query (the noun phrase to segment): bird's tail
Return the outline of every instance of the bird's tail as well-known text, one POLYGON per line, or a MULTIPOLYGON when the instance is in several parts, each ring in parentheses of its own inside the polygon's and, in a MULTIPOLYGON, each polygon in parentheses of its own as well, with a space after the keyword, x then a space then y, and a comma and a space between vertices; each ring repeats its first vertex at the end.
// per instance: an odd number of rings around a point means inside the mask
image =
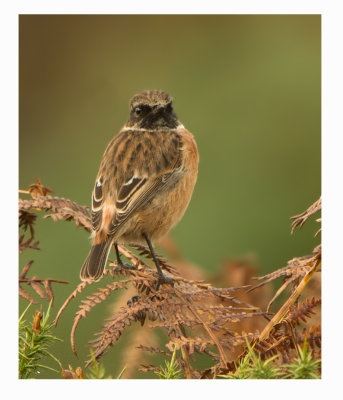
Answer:
POLYGON ((93 245, 82 267, 80 272, 80 276, 81 280, 92 280, 96 281, 100 279, 103 273, 108 256, 111 246, 113 242, 113 238, 107 238, 106 240, 100 243, 93 245))

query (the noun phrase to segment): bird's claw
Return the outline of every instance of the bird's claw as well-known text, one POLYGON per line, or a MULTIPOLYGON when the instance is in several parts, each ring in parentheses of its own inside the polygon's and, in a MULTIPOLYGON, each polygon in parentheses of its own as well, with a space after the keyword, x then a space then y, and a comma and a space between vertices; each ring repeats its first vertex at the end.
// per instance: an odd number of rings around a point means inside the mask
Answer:
POLYGON ((158 280, 157 279, 155 290, 158 291, 161 284, 170 284, 173 288, 174 286, 174 281, 170 278, 166 277, 164 274, 160 274, 162 275, 159 275, 158 280))
POLYGON ((120 263, 115 267, 113 269, 114 272, 119 272, 123 269, 130 270, 137 270, 137 267, 135 266, 123 263, 120 263))

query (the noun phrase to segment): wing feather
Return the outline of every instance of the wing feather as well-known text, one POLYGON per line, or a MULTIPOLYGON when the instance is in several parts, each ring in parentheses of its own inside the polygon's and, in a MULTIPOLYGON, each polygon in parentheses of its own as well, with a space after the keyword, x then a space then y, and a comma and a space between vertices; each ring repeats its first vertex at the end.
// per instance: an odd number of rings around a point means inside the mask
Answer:
POLYGON ((128 200, 125 204, 125 207, 121 208, 119 202, 119 205, 117 201, 117 206, 115 215, 109 230, 109 234, 114 234, 121 225, 138 209, 142 207, 146 203, 160 190, 166 185, 172 174, 168 174, 168 179, 163 179, 163 175, 153 179, 143 179, 145 180, 144 184, 139 187, 128 200))
POLYGON ((168 185, 181 170, 182 158, 182 145, 180 137, 176 131, 168 134, 148 131, 123 130, 109 145, 104 155, 92 195, 92 219, 93 229, 97 231, 105 229, 108 235, 114 235, 120 226, 134 213, 148 202, 156 193, 168 185), (104 220, 103 208, 105 204, 113 204, 114 216, 109 224, 104 220))
POLYGON ((102 185, 103 183, 103 179, 101 175, 96 181, 93 191, 92 196, 92 225, 94 230, 99 230, 101 225, 102 215, 103 194, 102 185))

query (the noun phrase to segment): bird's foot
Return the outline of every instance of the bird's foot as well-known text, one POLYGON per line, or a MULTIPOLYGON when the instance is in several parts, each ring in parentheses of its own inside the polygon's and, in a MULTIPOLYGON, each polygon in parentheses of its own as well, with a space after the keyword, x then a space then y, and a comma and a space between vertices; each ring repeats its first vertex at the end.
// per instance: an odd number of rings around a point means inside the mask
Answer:
POLYGON ((120 269, 133 270, 137 270, 137 267, 129 264, 123 263, 118 263, 118 265, 112 269, 114 270, 112 271, 117 271, 115 272, 122 270, 120 269))
POLYGON ((170 284, 173 288, 174 286, 174 281, 170 278, 167 277, 163 274, 159 274, 158 281, 157 279, 155 290, 158 291, 161 284, 170 284))

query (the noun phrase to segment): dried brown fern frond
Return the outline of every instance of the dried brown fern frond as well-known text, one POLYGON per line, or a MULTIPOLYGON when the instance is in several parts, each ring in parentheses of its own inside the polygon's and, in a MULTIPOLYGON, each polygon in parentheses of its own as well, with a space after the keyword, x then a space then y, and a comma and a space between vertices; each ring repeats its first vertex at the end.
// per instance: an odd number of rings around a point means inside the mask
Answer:
MULTIPOLYGON (((168 288, 160 289, 157 294, 153 291, 154 286, 151 284, 149 294, 144 292, 132 302, 129 303, 129 308, 124 308, 115 316, 107 321, 102 332, 98 333, 98 338, 92 341, 92 345, 95 357, 99 358, 117 341, 126 327, 131 325, 135 321, 139 321, 142 325, 147 319, 156 323, 151 325, 152 328, 161 327, 165 329, 172 341, 177 340, 181 337, 179 331, 180 325, 184 327, 202 329, 203 340, 202 345, 202 351, 209 345, 217 347, 220 354, 220 358, 226 358, 223 348, 231 348, 234 344, 231 335, 222 340, 217 338, 218 331, 225 332, 230 332, 225 325, 226 321, 234 322, 239 321, 243 318, 260 315, 263 313, 257 313, 255 309, 238 313, 234 312, 235 308, 231 305, 227 307, 204 307, 200 305, 192 303, 192 300, 185 300, 180 293, 180 289, 168 288)), ((188 351, 193 352, 185 342, 179 345, 186 345, 188 351)), ((200 338, 196 344, 200 346, 200 338)), ((208 293, 212 292, 207 289, 208 293)))
POLYGON ((303 345, 304 341, 306 340, 313 352, 315 358, 320 358, 321 356, 321 325, 313 325, 310 327, 304 327, 301 333, 296 332, 296 340, 298 344, 303 345))
POLYGON ((244 359, 251 349, 264 361, 273 358, 273 363, 276 367, 295 362, 299 357, 299 350, 298 346, 304 346, 305 339, 312 351, 313 360, 320 359, 321 355, 321 326, 316 326, 306 327, 301 331, 297 330, 293 324, 285 320, 275 325, 274 326, 266 339, 261 340, 258 331, 243 338, 250 343, 244 349, 234 362, 230 363, 227 368, 221 368, 219 364, 214 365, 213 367, 202 371, 202 378, 213 379, 218 375, 225 375, 231 372, 235 372, 240 362, 244 359))
MULTIPOLYGON (((320 354, 319 350, 321 337, 320 332, 320 327, 312 327, 309 329, 305 328, 302 332, 298 331, 294 323, 284 319, 282 322, 274 325, 266 339, 260 339, 260 336, 258 332, 245 338, 249 342, 249 346, 246 346, 235 362, 235 366, 231 367, 231 371, 235 371, 237 366, 241 360, 243 360, 252 347, 255 353, 257 353, 261 360, 266 360, 272 358, 276 367, 282 364, 288 364, 294 362, 299 356, 299 350, 298 345, 303 346, 305 340, 309 340, 310 345, 315 359, 319 358, 320 354)), ((222 374, 226 374, 230 371, 227 369, 222 370, 218 364, 211 370, 211 373, 222 374)), ((210 376, 209 371, 207 372, 210 376)))
POLYGON ((31 287, 38 296, 43 299, 49 302, 54 301, 54 294, 52 288, 52 283, 58 283, 67 284, 68 282, 60 280, 52 279, 41 279, 34 276, 31 278, 27 278, 26 276, 30 268, 33 263, 33 260, 25 265, 19 277, 19 295, 28 301, 34 304, 37 304, 37 302, 27 291, 23 289, 21 285, 26 284, 31 287))
MULTIPOLYGON (((136 295, 111 318, 107 320, 102 331, 98 334, 98 338, 90 342, 95 358, 99 359, 120 337, 123 331, 135 322, 139 322, 142 326, 147 319, 154 323, 149 326, 153 329, 159 327, 164 328, 171 341, 175 338, 185 337, 182 332, 185 327, 199 331, 203 337, 203 344, 196 343, 192 345, 182 344, 183 362, 190 376, 199 375, 189 364, 189 355, 196 349, 218 361, 224 365, 228 363, 226 353, 232 349, 239 341, 234 337, 239 335, 231 329, 232 324, 248 318, 265 315, 259 309, 234 298, 233 293, 242 288, 215 288, 203 281, 190 280, 177 275, 175 268, 166 263, 163 259, 159 258, 161 265, 168 277, 172 278, 175 284, 175 288, 163 284, 158 292, 154 291, 158 277, 155 269, 149 266, 142 258, 143 254, 150 260, 151 256, 147 249, 141 246, 134 246, 141 254, 137 256, 123 246, 119 246, 120 251, 133 265, 132 269, 119 268, 116 263, 109 263, 113 269, 105 270, 104 276, 109 275, 126 277, 126 281, 119 281, 106 286, 82 302, 75 316, 71 334, 72 349, 75 353, 75 331, 82 318, 86 317, 87 313, 100 302, 106 300, 106 294, 111 290, 118 290, 129 285, 136 290, 136 295), (218 349, 219 355, 212 352, 213 347, 218 349)), ((88 283, 83 281, 68 298, 57 315, 56 322, 70 301, 80 293, 88 283)), ((88 360, 87 365, 91 364, 92 360, 88 360)))
MULTIPOLYGON (((308 209, 298 215, 291 217, 292 221, 293 219, 291 233, 293 234, 294 230, 298 227, 301 228, 305 222, 306 222, 309 217, 321 210, 322 202, 320 197, 316 202, 311 205, 308 209)), ((322 220, 318 219, 317 221, 318 223, 322 220)), ((317 231, 316 235, 320 231, 317 231)))
MULTIPOLYGON (((191 296, 194 301, 196 297, 199 301, 203 300, 202 297, 211 297, 215 300, 219 299, 232 301, 236 304, 243 304, 250 310, 254 309, 258 311, 259 307, 254 307, 249 304, 240 301, 232 296, 233 292, 246 287, 245 286, 226 288, 216 288, 202 280, 194 280, 186 279, 177 274, 177 272, 174 267, 168 265, 160 258, 158 258, 161 263, 161 268, 169 273, 176 285, 182 286, 182 295, 186 298, 191 296)), ((124 246, 119 246, 120 251, 132 264, 137 269, 118 269, 116 262, 110 262, 109 266, 114 267, 114 273, 119 275, 130 276, 136 280, 135 285, 139 292, 142 292, 147 289, 149 293, 151 286, 156 283, 157 275, 154 268, 150 268, 148 264, 140 257, 134 254, 124 246)), ((133 245, 134 248, 141 249, 143 248, 148 251, 144 246, 133 245)), ((151 254, 149 258, 151 260, 151 254)))
POLYGON ((34 224, 36 220, 36 216, 34 213, 21 209, 19 209, 19 228, 23 228, 25 232, 29 228, 31 236, 32 239, 34 236, 34 224))
POLYGON ((68 220, 66 221, 74 220, 77 226, 81 226, 89 232, 91 229, 91 216, 89 208, 85 206, 81 206, 74 202, 63 198, 55 197, 49 197, 37 196, 33 199, 19 199, 19 211, 26 210, 35 209, 47 211, 51 211, 52 213, 45 216, 45 218, 51 218, 55 221, 62 220, 68 220))
MULTIPOLYGON (((47 194, 54 192, 50 189, 43 186, 39 178, 37 178, 37 183, 30 185, 30 186, 28 191, 21 190, 18 192, 30 194, 33 198, 32 200, 24 200, 19 197, 19 229, 24 229, 24 234, 19 236, 19 253, 22 253, 24 250, 29 249, 40 250, 38 241, 33 242, 34 236, 34 225, 36 221, 36 214, 27 210, 32 209, 41 209, 37 204, 42 204, 48 199, 47 194), (30 232, 30 237, 25 240, 25 234, 28 229, 30 232)), ((33 260, 25 265, 19 276, 19 295, 28 301, 35 304, 38 302, 21 286, 25 284, 33 289, 34 292, 41 298, 49 302, 54 301, 54 294, 52 288, 52 283, 58 283, 67 284, 68 282, 60 280, 47 278, 43 279, 34 276, 28 279, 27 275, 33 262, 33 260)))
MULTIPOLYGON (((301 337, 295 327, 301 320, 305 322, 314 313, 313 309, 320 304, 320 299, 307 300, 296 305, 294 305, 313 276, 320 269, 321 263, 321 245, 318 245, 313 251, 312 255, 294 258, 288 262, 287 266, 264 276, 254 279, 263 280, 259 284, 255 285, 248 290, 248 293, 278 278, 283 277, 284 281, 273 297, 268 303, 267 311, 275 300, 287 287, 291 287, 291 295, 263 329, 261 333, 252 342, 262 358, 266 358, 271 357, 276 354, 280 354, 282 362, 288 362, 299 354, 297 345, 301 337)), ((298 216, 293 224, 292 232, 296 226, 302 226, 309 216, 320 210, 321 203, 320 199, 316 203, 303 213, 298 216)), ((247 350, 240 355, 243 357, 247 350)), ((318 343, 318 333, 316 337, 318 343)))
MULTIPOLYGON (((280 355, 279 362, 282 363, 288 363, 295 359, 294 358, 298 356, 296 345, 296 341, 294 339, 291 329, 280 330, 277 326, 272 331, 267 339, 263 340, 257 340, 253 342, 254 350, 258 353, 262 360, 265 360, 272 357, 276 355, 280 355)), ((247 355, 245 351, 244 356, 247 355)))
MULTIPOLYGON (((117 315, 107 320, 102 331, 98 334, 98 338, 90 342, 94 350, 94 357, 98 359, 112 346, 116 343, 126 328, 130 326, 133 322, 137 321, 143 324, 146 318, 156 319, 160 315, 159 312, 160 301, 154 302, 152 301, 138 302, 138 300, 132 302, 133 304, 127 308, 123 308, 117 315)), ((90 364, 92 360, 87 360, 86 367, 90 364)))
POLYGON ((39 246, 38 248, 39 241, 33 242, 34 236, 34 225, 36 221, 36 215, 33 213, 19 208, 19 230, 20 228, 25 232, 19 236, 19 253, 21 253, 27 249, 31 249, 40 250, 39 246), (25 235, 28 229, 30 232, 30 236, 26 240, 25 235))
MULTIPOLYGON (((72 349, 75 353, 75 330, 82 318, 86 317, 87 313, 100 302, 104 301, 110 292, 131 286, 136 290, 136 295, 112 317, 107 319, 102 331, 98 334, 96 339, 90 342, 93 349, 93 355, 97 359, 104 355, 118 340, 124 331, 136 321, 143 325, 147 319, 154 323, 149 326, 153 329, 158 327, 164 329, 171 340, 186 336, 182 332, 185 327, 199 331, 203 337, 203 343, 195 343, 191 347, 185 343, 182 344, 182 350, 185 355, 183 362, 187 363, 187 352, 193 353, 195 347, 205 353, 214 354, 209 347, 217 347, 219 353, 214 356, 224 364, 228 362, 226 352, 236 345, 235 333, 229 326, 244 319, 265 315, 259 309, 233 298, 233 294, 237 288, 215 288, 201 281, 193 281, 180 277, 170 265, 162 264, 168 276, 172 278, 175 284, 174 288, 164 284, 156 293, 155 287, 158 277, 157 272, 140 257, 135 255, 125 247, 120 246, 120 250, 127 259, 133 264, 134 268, 130 269, 119 268, 116 263, 109 263, 114 269, 107 269, 103 275, 122 276, 128 279, 113 282, 100 289, 81 303, 79 310, 76 314, 71 334, 72 349), (229 333, 226 337, 224 333, 229 333)), ((84 282, 70 295, 57 315, 57 320, 69 302, 79 294, 88 283, 84 282)), ((90 364, 93 360, 88 360, 86 365, 90 364)))
MULTIPOLYGON (((249 289, 248 292, 256 289, 280 277, 284 278, 283 285, 278 290, 268 304, 267 311, 276 299, 285 289, 293 284, 293 288, 296 287, 296 283, 302 278, 304 278, 315 266, 317 268, 321 263, 321 245, 319 245, 314 248, 312 255, 294 258, 288 261, 287 266, 279 269, 261 277, 253 278, 262 281, 249 289)), ((321 197, 304 212, 296 216, 292 217, 293 221, 292 226, 292 234, 297 225, 301 228, 309 217, 321 209, 321 197)))
MULTIPOLYGON (((293 321, 289 318, 285 318, 273 327, 268 337, 264 340, 257 340, 255 346, 261 353, 263 359, 278 353, 282 355, 283 363, 288 363, 299 356, 298 345, 303 345, 305 338, 305 332, 307 332, 307 328, 304 328, 302 333, 297 329, 298 325, 297 321, 293 321)), ((308 303, 310 309, 310 303, 314 308, 317 301, 314 300, 308 303)), ((306 312, 307 315, 311 313, 306 312)))
POLYGON ((20 222, 23 227, 29 225, 30 229, 31 229, 36 217, 34 213, 26 211, 29 210, 43 210, 52 213, 45 216, 44 218, 51 218, 55 221, 62 220, 68 220, 66 221, 74 220, 77 226, 81 226, 89 232, 91 229, 91 213, 89 207, 85 206, 81 206, 70 200, 58 197, 52 197, 47 194, 54 192, 52 190, 43 186, 37 177, 37 183, 30 185, 29 190, 19 190, 20 193, 26 193, 31 195, 33 199, 25 199, 19 198, 19 208, 20 222))
MULTIPOLYGON (((84 290, 87 285, 91 285, 94 281, 82 281, 81 283, 77 285, 76 289, 71 293, 60 308, 54 322, 56 326, 57 324, 59 319, 62 313, 69 304, 71 300, 75 298, 84 290)), ((114 276, 113 271, 108 269, 104 271, 104 276, 109 274, 113 276, 114 276)), ((104 291, 108 291, 110 289, 106 288, 102 290, 104 291)))
POLYGON ((81 293, 86 286, 90 282, 84 281, 77 285, 77 286, 75 290, 70 294, 61 307, 58 312, 54 322, 56 326, 57 324, 59 319, 62 313, 67 306, 68 306, 72 299, 77 297, 78 293, 81 293))
POLYGON ((160 367, 158 367, 154 365, 150 364, 150 365, 141 364, 140 368, 139 366, 139 371, 146 372, 152 372, 150 371, 157 373, 161 371, 160 367))
MULTIPOLYGON (((288 262, 287 266, 257 279, 262 281, 248 291, 256 289, 277 278, 285 278, 283 283, 269 303, 267 310, 277 297, 288 287, 292 287, 292 294, 276 314, 269 319, 270 314, 255 306, 250 294, 242 298, 236 297, 250 286, 244 275, 230 288, 217 288, 203 280, 186 279, 174 266, 158 255, 158 261, 166 276, 174 281, 174 287, 163 283, 157 292, 155 288, 158 277, 149 248, 139 245, 119 246, 119 250, 133 267, 125 269, 111 261, 99 282, 81 282, 66 300, 56 316, 56 323, 67 306, 80 295, 89 284, 97 285, 94 293, 82 299, 75 315, 71 331, 71 343, 72 349, 76 355, 75 333, 81 322, 98 304, 108 300, 109 295, 114 292, 120 292, 121 306, 113 310, 94 340, 89 342, 92 349, 92 358, 86 361, 86 366, 104 356, 130 326, 135 325, 135 339, 150 342, 146 345, 139 341, 135 341, 135 348, 152 353, 162 354, 170 358, 176 348, 180 350, 176 360, 187 378, 214 378, 220 373, 234 370, 237 362, 246 354, 248 340, 264 359, 279 353, 281 360, 293 360, 297 353, 297 345, 306 339, 316 350, 318 356, 321 337, 320 327, 316 326, 299 331, 298 322, 305 321, 314 313, 314 308, 320 304, 320 300, 316 298, 294 305, 308 282, 321 265, 321 249, 320 245, 315 248, 312 255, 294 258, 288 262), (158 332, 162 330, 165 334, 166 351, 157 348, 157 344, 147 340, 149 329, 158 332), (214 364, 202 372, 194 366, 195 353, 208 355, 214 364), (243 322, 256 320, 264 322, 260 333, 258 324, 251 323, 252 331, 244 330, 243 322), (115 280, 108 282, 108 276, 115 280), (270 321, 265 325, 265 318, 270 321), (145 334, 139 335, 144 330, 145 334)), ((50 190, 45 190, 39 181, 28 192, 33 198, 29 200, 19 200, 19 206, 21 227, 25 230, 30 229, 31 237, 24 241, 24 235, 20 240, 20 249, 38 248, 38 242, 33 243, 35 215, 32 211, 43 210, 50 214, 44 216, 58 220, 72 220, 87 231, 91 229, 91 216, 89 208, 81 206, 72 201, 57 197, 49 197, 50 190)), ((47 298, 51 295, 51 282, 63 282, 54 280, 40 280, 34 277, 28 282, 25 276, 31 264, 24 267, 21 279, 30 285, 39 296, 47 298)), ((299 215, 293 226, 302 226, 308 217, 320 209, 320 202, 316 206, 299 215)), ((143 364, 141 370, 157 372, 161 369, 150 364, 143 364)), ((30 301, 30 295, 20 288, 20 294, 30 301)))
POLYGON ((278 278, 283 277, 284 279, 284 283, 278 290, 274 296, 270 301, 267 308, 268 311, 272 304, 281 293, 292 283, 296 282, 299 278, 303 278, 314 266, 321 262, 321 245, 318 245, 313 251, 312 255, 294 258, 288 262, 287 266, 279 269, 261 277, 257 277, 253 279, 264 281, 256 285, 247 290, 249 292, 258 288, 278 278))
MULTIPOLYGON (((172 352, 174 348, 179 349, 183 348, 182 347, 182 346, 186 346, 188 350, 190 355, 197 351, 200 353, 204 353, 204 352, 208 347, 209 346, 214 344, 212 340, 207 340, 201 337, 189 337, 179 336, 181 337, 176 337, 171 340, 166 345, 168 349, 172 352)), ((224 347, 227 345, 226 341, 222 340, 222 344, 224 347)), ((218 359, 218 357, 216 354, 216 359, 218 359)))
POLYGON ((160 349, 161 348, 150 346, 140 345, 136 347, 138 348, 137 349, 155 354, 161 354, 166 356, 170 358, 171 358, 173 352, 169 351, 168 352, 160 349))
POLYGON ((288 364, 289 363, 299 356, 298 349, 298 345, 303 346, 305 339, 312 350, 314 358, 316 359, 320 357, 321 345, 321 326, 304 327, 300 332, 293 324, 285 323, 281 323, 274 326, 267 339, 263 340, 259 340, 254 343, 254 348, 260 355, 262 359, 266 359, 277 354, 281 355, 280 362, 288 364))
MULTIPOLYGON (((295 333, 293 327, 295 321, 299 321, 299 318, 303 317, 304 318, 309 316, 313 307, 319 303, 315 300, 306 302, 295 309, 294 305, 316 272, 320 270, 321 264, 321 245, 319 245, 313 251, 314 255, 297 258, 291 260, 288 265, 290 266, 288 274, 283 285, 277 292, 269 304, 271 304, 282 291, 292 282, 298 282, 293 285, 293 289, 291 295, 282 306, 265 327, 258 338, 260 342, 267 340, 273 330, 278 324, 283 323, 288 324, 292 333, 292 340, 295 344, 295 333)), ((270 277, 280 276, 280 272, 284 273, 288 268, 277 271, 270 277)), ((320 205, 316 205, 318 210, 320 205)), ((294 343, 294 348, 298 348, 294 343)))
POLYGON ((26 235, 22 234, 24 235, 20 235, 19 240, 19 253, 23 253, 23 251, 27 249, 42 250, 37 246, 39 245, 39 241, 35 241, 33 244, 33 236, 32 236, 25 241, 24 240, 24 236, 26 235))
POLYGON ((86 317, 87 313, 91 311, 93 307, 105 300, 106 300, 109 295, 114 291, 124 288, 128 282, 128 280, 123 280, 121 281, 114 282, 111 284, 107 284, 105 288, 99 288, 99 290, 86 298, 86 299, 82 300, 78 310, 75 315, 73 324, 71 332, 71 340, 72 350, 76 356, 75 335, 76 329, 81 319, 86 317))
POLYGON ((291 307, 285 319, 293 323, 299 324, 303 322, 307 323, 307 319, 309 318, 316 313, 313 309, 320 305, 321 305, 321 298, 314 298, 310 299, 308 297, 305 301, 301 302, 300 302, 291 307))
POLYGON ((263 340, 267 338, 269 334, 273 327, 281 321, 283 321, 289 310, 292 305, 296 302, 303 291, 311 279, 314 274, 318 271, 321 265, 321 258, 319 256, 313 264, 310 269, 294 289, 290 296, 282 306, 265 327, 261 333, 260 340, 263 340))

